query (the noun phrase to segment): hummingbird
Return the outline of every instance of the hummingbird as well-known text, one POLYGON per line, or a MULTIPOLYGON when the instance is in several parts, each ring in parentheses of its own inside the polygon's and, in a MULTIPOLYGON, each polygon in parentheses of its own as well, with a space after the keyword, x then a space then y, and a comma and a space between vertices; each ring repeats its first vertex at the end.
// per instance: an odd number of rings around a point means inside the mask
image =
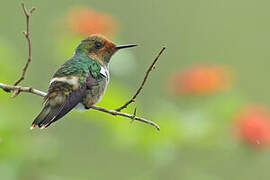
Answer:
POLYGON ((55 73, 49 84, 48 92, 44 99, 43 105, 43 109, 33 122, 30 129, 32 129, 36 126, 42 129, 47 127, 61 118, 74 108, 77 107, 85 109, 90 109, 90 107, 100 101, 105 91, 110 79, 110 76, 108 68, 112 55, 116 52, 121 49, 137 46, 136 44, 117 45, 103 36, 101 35, 90 35, 90 36, 81 41, 77 47, 74 56, 67 60, 55 73))

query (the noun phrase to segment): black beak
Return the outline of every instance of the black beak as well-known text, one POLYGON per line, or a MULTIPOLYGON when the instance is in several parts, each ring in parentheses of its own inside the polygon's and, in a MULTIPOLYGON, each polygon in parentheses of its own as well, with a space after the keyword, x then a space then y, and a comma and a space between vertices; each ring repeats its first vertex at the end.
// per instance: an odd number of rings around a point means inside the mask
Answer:
POLYGON ((117 45, 116 47, 118 50, 121 49, 133 47, 138 45, 134 44, 129 44, 127 45, 117 45))

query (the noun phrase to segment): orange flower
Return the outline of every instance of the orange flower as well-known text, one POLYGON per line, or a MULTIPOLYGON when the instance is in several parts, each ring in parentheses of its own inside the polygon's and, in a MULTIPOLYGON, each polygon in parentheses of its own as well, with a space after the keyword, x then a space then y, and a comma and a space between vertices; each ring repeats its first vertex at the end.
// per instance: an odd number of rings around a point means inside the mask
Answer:
POLYGON ((252 145, 259 146, 263 146, 270 145, 270 116, 269 111, 268 111, 263 107, 255 106, 251 106, 242 110, 236 119, 236 123, 237 133, 238 137, 244 141, 252 145))
POLYGON ((183 72, 177 72, 172 75, 171 80, 171 88, 176 94, 180 94, 180 95, 184 94, 207 95, 217 91, 222 90, 228 87, 231 83, 232 78, 232 74, 227 68, 223 66, 213 65, 197 65, 199 66, 192 67, 188 69, 183 72))
POLYGON ((116 22, 114 18, 110 15, 105 13, 93 10, 89 9, 91 8, 84 7, 78 6, 80 7, 76 7, 72 8, 68 14, 67 19, 67 23, 69 28, 74 32, 87 36, 91 34, 102 34, 108 36, 112 36, 115 34, 116 28, 116 22))

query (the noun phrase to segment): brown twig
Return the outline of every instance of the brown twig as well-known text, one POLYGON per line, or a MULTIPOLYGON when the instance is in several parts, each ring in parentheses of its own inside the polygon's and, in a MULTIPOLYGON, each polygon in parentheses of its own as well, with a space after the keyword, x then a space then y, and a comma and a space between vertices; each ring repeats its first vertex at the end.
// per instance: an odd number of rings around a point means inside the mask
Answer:
POLYGON ((148 120, 144 118, 139 117, 133 114, 129 114, 121 112, 114 110, 107 109, 102 107, 96 106, 91 106, 91 108, 96 110, 111 114, 112 115, 117 115, 129 118, 132 120, 136 120, 141 122, 149 124, 153 126, 158 130, 160 130, 160 129, 159 125, 158 125, 152 121, 148 120))
MULTIPOLYGON (((0 84, 0 88, 1 88, 6 91, 12 91, 17 92, 15 91, 26 92, 38 95, 43 97, 46 96, 46 93, 30 87, 24 87, 20 86, 8 85, 1 83, 0 84)), ((14 92, 13 94, 12 97, 14 96, 14 92)))
POLYGON ((145 84, 150 73, 154 68, 155 70, 155 65, 158 60, 160 56, 164 51, 167 48, 163 47, 158 54, 151 65, 150 66, 146 72, 145 76, 140 86, 130 100, 128 100, 125 104, 115 110, 119 112, 124 109, 127 108, 128 105, 134 102, 135 102, 136 97, 137 97, 143 88, 144 84, 145 84))
MULTIPOLYGON (((91 108, 102 112, 108 113, 112 115, 116 115, 126 117, 132 119, 130 120, 135 120, 152 125, 153 126, 158 130, 160 130, 160 127, 155 123, 151 121, 144 118, 143 118, 136 116, 136 111, 134 111, 134 114, 130 114, 116 111, 117 110, 112 110, 97 106, 91 106, 91 108)), ((38 95, 43 97, 46 96, 47 93, 44 92, 30 87, 26 87, 18 86, 8 85, 1 83, 0 84, 0 88, 4 90, 13 91, 13 97, 16 92, 26 92, 38 95)))
MULTIPOLYGON (((25 36, 27 40, 28 46, 28 58, 26 63, 22 71, 22 73, 20 77, 14 84, 14 86, 16 86, 23 80, 24 80, 26 72, 28 68, 30 63, 32 60, 32 48, 30 36, 30 28, 29 30, 30 24, 30 17, 34 11, 36 9, 33 7, 28 11, 26 8, 25 4, 23 3, 22 2, 22 7, 25 15, 26 17, 26 31, 23 32, 23 33, 25 36)), ((20 91, 21 90, 18 90, 18 94, 20 91)))

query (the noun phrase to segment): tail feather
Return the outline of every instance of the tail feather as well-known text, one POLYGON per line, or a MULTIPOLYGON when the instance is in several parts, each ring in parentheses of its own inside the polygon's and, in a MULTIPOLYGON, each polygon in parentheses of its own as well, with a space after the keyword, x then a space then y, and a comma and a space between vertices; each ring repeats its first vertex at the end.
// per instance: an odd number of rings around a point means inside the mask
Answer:
POLYGON ((54 122, 62 117, 70 111, 80 102, 81 102, 86 95, 86 85, 84 84, 82 85, 78 88, 74 90, 73 91, 72 86, 64 82, 54 82, 51 86, 49 90, 49 92, 45 99, 44 103, 44 107, 32 124, 31 129, 37 126, 43 129, 47 127, 54 122))
POLYGON ((49 104, 45 106, 41 112, 35 119, 32 124, 31 128, 35 128, 33 127, 37 126, 41 128, 45 128, 51 124, 51 123, 56 117, 62 109, 63 107, 63 105, 52 106, 49 104))
POLYGON ((86 94, 86 86, 84 85, 77 89, 67 94, 67 92, 61 89, 63 85, 63 82, 57 82, 57 84, 53 84, 56 86, 58 84, 61 91, 56 91, 55 87, 55 91, 49 92, 44 102, 44 107, 40 113, 35 119, 32 124, 31 129, 37 126, 41 128, 45 128, 47 127, 54 122, 62 117, 74 108, 78 103, 82 101, 86 94))

